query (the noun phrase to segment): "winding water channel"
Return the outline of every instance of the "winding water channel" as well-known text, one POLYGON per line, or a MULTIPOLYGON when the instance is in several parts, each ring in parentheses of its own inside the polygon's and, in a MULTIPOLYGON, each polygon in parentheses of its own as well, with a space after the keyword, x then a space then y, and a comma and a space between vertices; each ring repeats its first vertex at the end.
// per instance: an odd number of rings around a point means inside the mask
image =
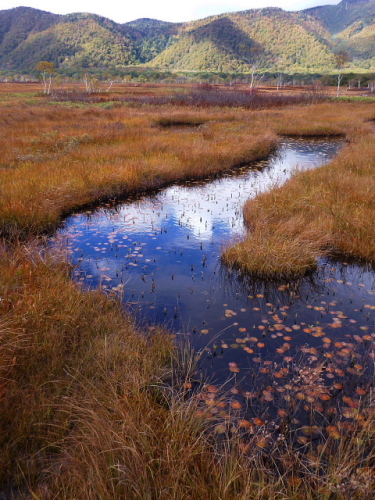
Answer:
MULTIPOLYGON (((202 353, 201 370, 220 383, 226 383, 229 389, 251 400, 256 390, 268 385, 265 401, 272 401, 281 394, 288 401, 285 395, 293 393, 293 379, 297 373, 301 383, 301 373, 295 369, 303 356, 312 368, 324 360, 325 371, 314 379, 315 386, 328 387, 319 392, 329 398, 334 396, 333 383, 338 387, 346 380, 351 391, 363 385, 363 375, 374 360, 368 349, 374 339, 375 297, 373 270, 357 263, 322 260, 317 271, 311 276, 294 283, 281 282, 277 283, 259 282, 244 278, 220 266, 220 254, 223 246, 244 234, 242 206, 246 200, 288 179, 295 168, 307 169, 323 165, 343 147, 340 140, 283 139, 277 152, 267 160, 254 163, 213 180, 192 181, 170 187, 151 194, 135 196, 113 206, 104 206, 70 216, 53 240, 53 244, 67 246, 75 266, 74 276, 78 284, 85 288, 101 287, 119 293, 126 307, 131 307, 139 321, 149 328, 162 323, 178 336, 188 336, 195 350, 202 353)), ((319 405, 324 404, 324 397, 310 396, 319 405)), ((301 399, 309 398, 307 389, 301 399)))

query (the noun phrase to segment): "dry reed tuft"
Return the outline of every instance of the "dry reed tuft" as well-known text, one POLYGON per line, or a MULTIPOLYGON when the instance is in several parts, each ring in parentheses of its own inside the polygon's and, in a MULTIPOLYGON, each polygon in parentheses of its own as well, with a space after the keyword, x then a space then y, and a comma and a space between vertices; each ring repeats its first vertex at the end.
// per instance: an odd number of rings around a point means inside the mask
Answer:
MULTIPOLYGON (((0 483, 5 486, 9 480, 16 485, 25 481, 32 485, 53 452, 57 441, 70 433, 77 426, 73 407, 68 415, 66 408, 67 401, 76 406, 85 400, 84 387, 97 390, 103 396, 128 395, 128 404, 134 404, 134 423, 138 411, 143 404, 145 414, 149 414, 152 403, 147 409, 147 395, 152 385, 162 378, 171 357, 175 350, 172 339, 168 335, 157 330, 151 335, 142 334, 136 330, 132 320, 123 314, 119 302, 104 295, 98 291, 86 293, 79 291, 69 277, 69 266, 51 257, 42 257, 36 248, 22 247, 15 249, 2 251, 0 284, 2 313, 1 322, 1 376, 5 384, 0 418, 2 430, 1 436, 0 483)), ((92 394, 91 402, 100 396, 92 394)), ((113 412, 110 405, 107 411, 113 412)))

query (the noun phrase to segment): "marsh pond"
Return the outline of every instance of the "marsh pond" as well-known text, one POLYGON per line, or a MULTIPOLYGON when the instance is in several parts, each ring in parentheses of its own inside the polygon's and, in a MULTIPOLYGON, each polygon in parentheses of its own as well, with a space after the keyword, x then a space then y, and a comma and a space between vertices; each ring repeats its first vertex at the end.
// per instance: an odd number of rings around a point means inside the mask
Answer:
MULTIPOLYGON (((367 392, 375 357, 369 348, 374 338, 375 301, 374 272, 370 267, 349 261, 322 259, 315 273, 296 282, 264 282, 251 279, 221 265, 220 255, 223 247, 244 235, 242 207, 246 200, 287 180, 296 169, 311 169, 328 162, 344 144, 338 139, 295 139, 283 138, 275 153, 268 158, 234 170, 217 178, 176 184, 156 192, 132 196, 114 204, 108 204, 70 216, 52 240, 52 245, 66 247, 74 266, 74 277, 78 285, 86 289, 100 288, 119 295, 125 307, 131 309, 140 324, 151 330, 158 324, 164 325, 179 339, 188 339, 200 359, 196 380, 205 375, 211 384, 206 397, 208 406, 220 384, 231 394, 233 412, 241 408, 251 413, 265 416, 286 406, 293 415, 313 409, 321 413, 337 404, 347 407, 347 418, 353 420, 359 399, 367 392)), ((212 404, 212 413, 222 410, 212 404)))

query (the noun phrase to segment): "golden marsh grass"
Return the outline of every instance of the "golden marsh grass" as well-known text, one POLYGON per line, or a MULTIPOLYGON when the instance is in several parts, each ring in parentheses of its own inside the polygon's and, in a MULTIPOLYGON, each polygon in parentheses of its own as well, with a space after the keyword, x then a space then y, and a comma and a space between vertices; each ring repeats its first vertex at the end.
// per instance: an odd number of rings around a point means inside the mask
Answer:
POLYGON ((262 420, 243 421, 234 407, 225 413, 223 427, 207 415, 203 394, 211 390, 205 385, 191 395, 189 385, 194 362, 191 351, 176 348, 171 337, 159 329, 139 332, 130 317, 124 313, 115 297, 107 296, 98 291, 82 293, 70 279, 70 267, 61 255, 50 255, 32 238, 56 227, 66 213, 88 203, 156 187, 185 178, 202 178, 267 155, 276 143, 278 134, 311 135, 346 135, 350 142, 330 165, 314 171, 297 174, 289 183, 248 203, 244 213, 251 231, 247 240, 225 254, 229 262, 264 276, 301 274, 315 265, 317 256, 328 249, 370 260, 374 259, 373 224, 373 180, 374 150, 371 126, 375 113, 368 105, 335 103, 251 112, 217 109, 195 110, 111 105, 110 110, 100 105, 50 104, 40 97, 1 97, 0 224, 2 236, 0 267, 0 422, 1 426, 0 491, 10 498, 59 499, 224 499, 372 499, 374 488, 374 405, 372 388, 357 410, 361 417, 347 430, 338 417, 338 426, 319 431, 320 446, 308 449, 295 443, 289 434, 287 416, 282 422, 284 439, 274 440, 262 420), (180 125, 165 127, 166 122, 180 125))
POLYGON ((240 116, 235 120, 232 113, 186 112, 148 109, 144 110, 117 108, 110 110, 92 107, 81 109, 53 106, 46 109, 31 107, 9 116, 9 109, 0 109, 0 119, 3 124, 0 142, 4 154, 0 163, 0 180, 2 188, 0 207, 0 232, 4 235, 36 234, 57 226, 63 215, 77 207, 103 199, 116 197, 137 190, 145 190, 159 187, 180 179, 189 178, 202 178, 266 156, 276 144, 276 135, 261 128, 256 129, 240 116), (173 122, 198 120, 204 125, 185 129, 161 127, 160 122, 164 116, 173 122))
POLYGON ((244 217, 250 231, 245 240, 234 246, 226 249, 223 256, 225 262, 238 267, 249 273, 263 278, 282 277, 298 277, 315 268, 319 256, 333 253, 373 262, 375 255, 373 196, 375 185, 373 167, 375 160, 374 135, 369 125, 348 131, 351 141, 329 165, 313 171, 297 173, 286 185, 272 190, 248 202, 244 209, 244 217))

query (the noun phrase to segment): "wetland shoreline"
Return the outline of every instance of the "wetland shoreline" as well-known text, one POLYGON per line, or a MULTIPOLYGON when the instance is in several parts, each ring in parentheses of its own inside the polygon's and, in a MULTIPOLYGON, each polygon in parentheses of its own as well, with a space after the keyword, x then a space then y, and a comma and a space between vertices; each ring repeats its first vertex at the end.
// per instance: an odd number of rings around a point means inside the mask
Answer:
MULTIPOLYGON (((194 364, 188 350, 176 351, 173 340, 158 328, 140 334, 130 317, 126 317, 116 299, 97 292, 82 293, 70 279, 70 266, 61 262, 61 256, 41 256, 36 244, 24 242, 12 247, 2 245, 0 305, 1 311, 1 443, 0 472, 1 484, 19 498, 104 498, 188 498, 197 499, 271 498, 281 492, 291 498, 323 498, 365 498, 373 489, 374 412, 371 385, 347 402, 350 428, 331 422, 331 428, 319 430, 323 439, 322 448, 309 450, 311 428, 305 444, 284 439, 273 441, 260 415, 252 421, 239 420, 235 404, 229 411, 235 418, 229 439, 212 440, 213 421, 202 415, 202 401, 210 401, 217 388, 202 388, 203 397, 189 397, 191 371, 194 364)), ((277 121, 271 110, 249 113, 229 110, 221 123, 223 110, 209 110, 216 119, 210 127, 190 133, 161 131, 165 136, 154 141, 149 108, 123 113, 121 107, 108 110, 93 106, 75 110, 40 103, 28 105, 27 114, 16 99, 2 106, 3 138, 1 221, 8 234, 34 234, 56 224, 65 208, 75 203, 84 204, 88 194, 92 199, 118 183, 119 168, 133 189, 138 173, 148 176, 176 176, 176 165, 184 164, 187 171, 198 161, 203 161, 201 167, 233 161, 233 148, 238 156, 252 133, 255 145, 263 133, 286 134, 298 131, 301 135, 346 132, 353 143, 361 136, 351 155, 339 161, 359 178, 372 169, 374 151, 364 119, 374 118, 372 108, 358 104, 329 104, 279 109, 277 121), (366 164, 358 162, 359 152, 364 155, 366 164), (124 150, 124 135, 129 146, 124 150), (116 122, 125 122, 125 129, 116 122), (9 119, 9 105, 13 112, 9 119)), ((351 211, 359 232, 355 239, 348 219, 342 227, 348 239, 368 248, 366 236, 374 216, 373 206, 367 206, 365 215, 351 211)), ((182 110, 171 113, 207 116, 207 111, 182 110)), ((350 193, 350 208, 362 203, 367 190, 360 200, 350 193)), ((288 416, 281 416, 278 425, 287 426, 288 416)), ((153 111, 153 117, 170 111, 160 108, 153 111)), ((338 197, 342 195, 343 186, 334 185, 338 197)), ((215 433, 225 437, 227 431, 216 427, 215 433)), ((306 378, 321 375, 308 372, 299 374, 306 378)), ((367 178, 368 191, 373 191, 371 181, 367 178)), ((276 198, 269 206, 279 206, 276 198)), ((372 253, 363 257, 371 261, 372 253)))

